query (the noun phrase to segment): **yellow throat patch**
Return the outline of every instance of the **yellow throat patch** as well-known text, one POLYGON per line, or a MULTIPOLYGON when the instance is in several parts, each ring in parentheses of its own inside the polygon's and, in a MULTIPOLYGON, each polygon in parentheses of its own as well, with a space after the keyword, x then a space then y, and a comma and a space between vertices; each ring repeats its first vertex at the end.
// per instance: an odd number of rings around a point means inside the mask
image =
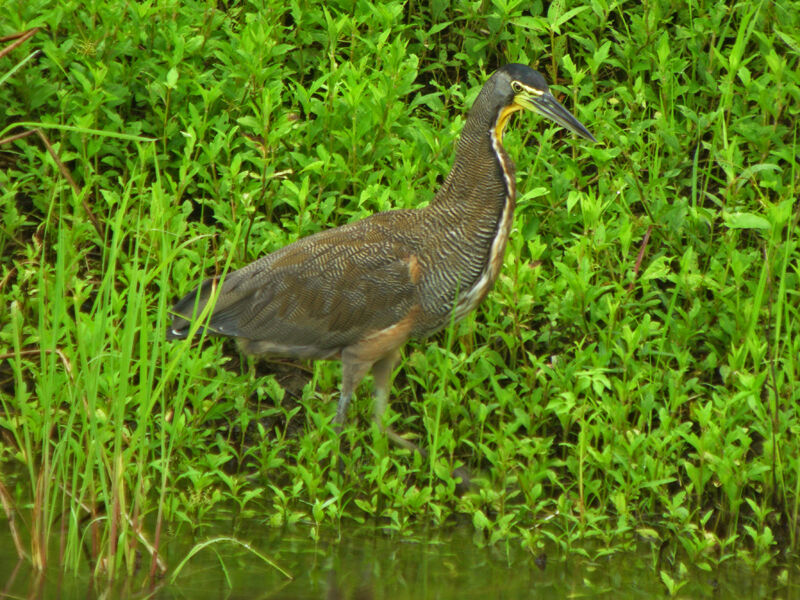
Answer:
POLYGON ((503 109, 500 114, 496 123, 495 130, 495 135, 498 141, 502 142, 504 130, 512 114, 525 108, 515 102, 503 109))

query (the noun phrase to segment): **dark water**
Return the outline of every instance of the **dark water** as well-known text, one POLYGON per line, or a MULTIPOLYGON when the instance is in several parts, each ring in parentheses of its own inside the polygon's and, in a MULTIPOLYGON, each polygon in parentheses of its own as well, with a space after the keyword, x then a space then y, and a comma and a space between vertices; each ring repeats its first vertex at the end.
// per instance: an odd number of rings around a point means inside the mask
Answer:
MULTIPOLYGON (((28 563, 18 563, 4 523, 0 523, 0 598, 74 599, 100 598, 235 599, 243 598, 318 599, 402 599, 537 598, 603 598, 626 599, 666 597, 668 593, 660 572, 662 568, 673 580, 686 582, 675 597, 688 598, 800 598, 795 568, 766 570, 756 573, 742 564, 729 563, 709 573, 684 564, 660 564, 651 549, 592 559, 573 552, 563 556, 553 551, 534 556, 514 545, 477 546, 467 532, 459 531, 415 540, 364 532, 316 542, 302 529, 279 533, 256 524, 237 535, 294 576, 290 581, 244 548, 231 542, 217 542, 200 552, 185 564, 173 584, 166 578, 150 588, 141 576, 118 582, 92 585, 89 576, 64 576, 55 565, 43 578, 37 578, 28 563)), ((173 536, 165 556, 172 569, 176 568, 196 541, 173 536)))

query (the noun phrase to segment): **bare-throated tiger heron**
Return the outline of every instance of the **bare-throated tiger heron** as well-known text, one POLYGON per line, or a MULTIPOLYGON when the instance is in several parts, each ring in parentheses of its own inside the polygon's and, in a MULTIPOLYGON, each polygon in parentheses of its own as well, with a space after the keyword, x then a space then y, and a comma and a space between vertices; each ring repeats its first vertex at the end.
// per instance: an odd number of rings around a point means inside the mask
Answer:
MULTIPOLYGON (((541 74, 522 64, 509 64, 496 71, 486 82, 470 110, 459 141, 453 166, 434 199, 425 208, 385 211, 356 222, 305 237, 219 279, 207 280, 175 304, 170 338, 187 338, 193 318, 199 316, 219 285, 220 290, 205 327, 216 335, 236 337, 246 353, 313 359, 341 359, 342 383, 335 420, 341 426, 356 386, 371 369, 374 376, 374 414, 380 425, 389 394, 391 375, 401 347, 409 338, 424 338, 466 315, 481 303, 499 275, 515 209, 515 167, 502 145, 504 130, 512 113, 525 109, 544 116, 591 142, 596 141, 586 128, 555 99, 541 74)), ((388 430, 393 440, 409 447, 414 446, 388 430)))

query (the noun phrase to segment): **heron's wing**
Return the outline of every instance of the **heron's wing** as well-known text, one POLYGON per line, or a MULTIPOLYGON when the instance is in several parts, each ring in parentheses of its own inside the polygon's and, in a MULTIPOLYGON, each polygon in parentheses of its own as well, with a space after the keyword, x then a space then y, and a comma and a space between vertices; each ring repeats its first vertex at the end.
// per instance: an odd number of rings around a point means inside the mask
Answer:
MULTIPOLYGON (((227 275, 221 283, 222 287, 208 323, 209 328, 219 334, 241 338, 251 347, 262 351, 304 356, 325 356, 358 341, 371 333, 385 329, 403 319, 418 302, 415 271, 420 267, 416 262, 413 243, 405 236, 394 233, 403 223, 404 211, 393 211, 302 239, 227 275)), ((174 306, 173 337, 184 337, 189 328, 189 319, 197 306, 197 315, 212 296, 215 280, 208 280, 174 306)))

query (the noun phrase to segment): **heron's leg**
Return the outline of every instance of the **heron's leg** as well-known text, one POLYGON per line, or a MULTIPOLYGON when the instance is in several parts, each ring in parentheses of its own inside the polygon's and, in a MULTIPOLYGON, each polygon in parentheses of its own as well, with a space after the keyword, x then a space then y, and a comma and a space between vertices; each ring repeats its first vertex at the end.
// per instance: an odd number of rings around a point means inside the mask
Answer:
POLYGON ((345 420, 348 407, 352 397, 352 390, 345 390, 343 386, 337 405, 337 410, 334 422, 336 425, 337 431, 340 431, 345 420))
POLYGON ((374 390, 373 394, 374 404, 374 417, 376 422, 382 426, 383 416, 388 404, 388 400, 391 384, 391 378, 393 370, 399 358, 399 351, 395 350, 377 361, 372 367, 372 371, 374 379, 374 390))
MULTIPOLYGON (((399 357, 399 351, 395 350, 376 362, 372 368, 374 379, 374 418, 380 429, 391 441, 399 446, 418 453, 425 459, 428 455, 427 451, 416 444, 402 437, 389 427, 384 426, 383 419, 388 403, 392 373, 399 357)), ((471 485, 471 477, 469 471, 464 467, 459 467, 453 472, 453 476, 461 479, 461 483, 456 485, 460 493, 467 490, 471 485)))
POLYGON ((358 358, 351 352, 345 350, 342 354, 342 384, 340 397, 338 402, 336 416, 334 422, 337 426, 337 431, 341 431, 341 428, 345 420, 348 407, 353 394, 356 388, 371 367, 372 363, 358 358))
POLYGON ((341 477, 344 473, 344 465, 341 459, 341 434, 343 425, 346 419, 347 410, 349 406, 352 396, 356 388, 368 371, 372 364, 371 362, 361 360, 353 353, 346 350, 342 352, 342 380, 341 391, 337 406, 337 411, 334 419, 335 429, 338 440, 339 449, 337 453, 338 472, 341 477))
POLYGON ((414 443, 402 437, 390 428, 384 426, 383 419, 388 403, 388 399, 391 387, 391 376, 394 368, 399 358, 399 350, 395 349, 375 363, 372 368, 374 380, 374 419, 383 433, 394 443, 404 448, 418 452, 424 457, 428 454, 414 443))

